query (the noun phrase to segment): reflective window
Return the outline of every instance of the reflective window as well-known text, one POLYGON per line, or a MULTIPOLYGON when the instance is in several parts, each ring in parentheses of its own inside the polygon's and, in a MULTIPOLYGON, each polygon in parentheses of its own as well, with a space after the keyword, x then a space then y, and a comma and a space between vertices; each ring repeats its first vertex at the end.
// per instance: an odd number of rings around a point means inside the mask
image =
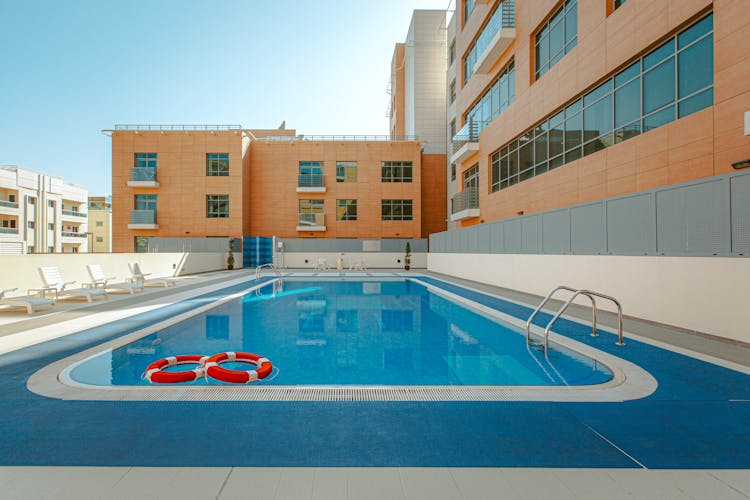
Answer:
POLYGON ((567 53, 577 45, 577 0, 567 0, 537 32, 535 36, 535 79, 539 79, 543 75, 567 53))
POLYGON ((206 155, 206 176, 229 176, 229 153, 210 153, 206 155))
POLYGON ((383 161, 381 164, 381 182, 413 182, 413 170, 411 161, 397 162, 399 161, 383 161))
POLYGON ((337 182, 357 182, 357 171, 358 163, 355 161, 336 161, 336 178, 337 182))
POLYGON ((389 200, 382 200, 381 205, 381 219, 384 221, 390 221, 413 220, 413 200, 395 200, 391 199, 389 200))
POLYGON ((511 61, 507 68, 501 72, 492 84, 480 97, 476 104, 469 109, 465 116, 465 123, 472 122, 474 126, 473 133, 478 134, 488 124, 504 111, 513 102, 514 98, 513 78, 514 70, 514 63, 511 61))
POLYGON ((229 195, 206 195, 206 218, 229 218, 229 195))
POLYGON ((337 221, 357 221, 357 199, 338 199, 337 202, 336 213, 337 221))
POLYGON ((157 153, 135 153, 134 158, 134 166, 137 168, 157 168, 157 153))

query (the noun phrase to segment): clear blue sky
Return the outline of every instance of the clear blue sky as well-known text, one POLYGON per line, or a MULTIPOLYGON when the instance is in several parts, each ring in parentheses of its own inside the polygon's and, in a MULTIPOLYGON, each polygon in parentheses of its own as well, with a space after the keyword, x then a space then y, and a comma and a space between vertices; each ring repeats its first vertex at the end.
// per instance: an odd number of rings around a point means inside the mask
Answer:
POLYGON ((450 0, 274 0, 117 0, 0 0, 0 69, 0 164, 11 164, 59 176, 89 189, 92 195, 111 194, 110 140, 99 132, 120 123, 143 124, 240 124, 249 128, 275 128, 285 119, 288 126, 306 134, 387 134, 387 89, 393 45, 404 41, 413 9, 447 9, 450 0))

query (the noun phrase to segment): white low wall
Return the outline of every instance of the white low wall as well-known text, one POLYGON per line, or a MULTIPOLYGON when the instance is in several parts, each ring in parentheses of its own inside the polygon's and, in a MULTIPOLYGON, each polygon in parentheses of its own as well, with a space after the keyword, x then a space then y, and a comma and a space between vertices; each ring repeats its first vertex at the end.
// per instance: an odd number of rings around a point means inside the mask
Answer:
MULTIPOLYGON (((576 288, 586 288, 613 296, 621 302, 624 314, 744 342, 750 343, 750 319, 748 300, 750 296, 750 261, 742 258, 702 257, 666 257, 484 254, 430 253, 428 259, 428 270, 440 273, 543 296, 556 286, 563 284, 576 288)), ((615 310, 603 301, 597 301, 604 309, 615 310)))
MULTIPOLYGON (((101 253, 0 255, 0 288, 19 288, 18 292, 26 293, 27 288, 37 288, 43 285, 38 270, 42 266, 57 266, 64 281, 76 281, 76 287, 90 280, 86 268, 88 263, 100 264, 107 276, 115 276, 119 282, 131 276, 127 264, 138 261, 144 273, 150 273, 154 276, 177 276, 224 269, 226 265, 226 253, 101 253)), ((235 254, 235 268, 240 268, 242 264, 242 254, 235 254)))
MULTIPOLYGON (((403 268, 404 264, 404 253, 370 252, 365 252, 361 253, 343 253, 343 260, 344 268, 349 269, 351 262, 364 261, 368 269, 387 268, 394 269, 403 268)), ((337 265, 338 259, 342 254, 334 252, 330 253, 299 253, 283 252, 283 263, 276 262, 287 268, 311 268, 315 266, 320 258, 325 258, 330 266, 334 269, 337 265)), ((411 257, 411 268, 427 268, 427 253, 413 253, 411 257)), ((278 258, 281 254, 276 254, 278 258)))

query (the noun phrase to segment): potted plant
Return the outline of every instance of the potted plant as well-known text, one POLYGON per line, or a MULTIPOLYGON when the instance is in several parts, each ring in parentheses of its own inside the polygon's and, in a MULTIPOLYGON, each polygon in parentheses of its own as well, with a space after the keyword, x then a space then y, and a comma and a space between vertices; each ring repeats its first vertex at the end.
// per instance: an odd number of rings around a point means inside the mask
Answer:
POLYGON ((233 270, 234 266, 234 238, 229 238, 228 243, 228 250, 229 250, 226 263, 227 263, 227 269, 232 270, 233 270))
POLYGON ((407 241, 405 249, 404 268, 406 271, 410 270, 411 250, 410 246, 410 242, 407 241))

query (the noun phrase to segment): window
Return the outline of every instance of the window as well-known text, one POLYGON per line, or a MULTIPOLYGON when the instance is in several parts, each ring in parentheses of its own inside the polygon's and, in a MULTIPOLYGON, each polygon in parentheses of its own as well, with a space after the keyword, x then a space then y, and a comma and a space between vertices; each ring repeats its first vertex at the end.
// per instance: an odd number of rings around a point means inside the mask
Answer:
POLYGON ((103 237, 99 236, 96 237, 96 242, 102 243, 103 241, 103 237))
POLYGON ((324 186, 323 179, 323 174, 324 162, 320 161, 300 161, 299 166, 298 187, 320 187, 324 186))
POLYGON ((337 212, 336 210, 337 221, 357 221, 357 199, 338 199, 337 202, 337 212))
POLYGON ((455 45, 455 41, 454 41, 450 43, 449 52, 449 65, 453 64, 455 60, 456 52, 455 45))
POLYGON ((8 197, 8 201, 12 203, 15 203, 16 201, 16 195, 14 194, 9 194, 8 197))
POLYGON ((479 185, 479 165, 475 164, 470 168, 465 171, 463 175, 464 177, 464 181, 463 186, 464 190, 473 189, 478 189, 479 185))
POLYGON ((451 181, 455 181, 456 179, 456 166, 455 164, 451 164, 451 181))
POLYGON ((96 221, 95 225, 97 226, 95 227, 103 227, 103 221, 96 221))
POLYGON ((48 207, 53 208, 55 207, 54 201, 49 199, 47 203, 48 207))
POLYGON ((464 59, 464 76, 463 81, 465 85, 474 73, 476 69, 477 62, 487 49, 497 33, 503 28, 515 28, 514 3, 510 1, 501 1, 495 6, 494 10, 485 24, 476 40, 471 45, 464 59))
POLYGON ((79 250, 77 246, 73 246, 72 248, 71 246, 71 253, 78 253, 78 249, 79 250))
POLYGON ((512 60, 503 72, 501 72, 491 86, 484 92, 475 105, 471 107, 465 116, 465 123, 472 123, 474 127, 473 133, 478 134, 488 124, 504 111, 514 101, 514 63, 512 60))
POLYGON ((48 253, 54 253, 54 246, 49 246, 48 249, 48 253))
POLYGON ((381 219, 384 221, 404 221, 413 219, 413 200, 382 200, 381 207, 381 219))
POLYGON ((712 105, 713 101, 713 48, 712 15, 708 15, 650 52, 571 103, 490 155, 491 187, 492 192, 502 189, 658 127, 712 105))
POLYGON ((137 168, 157 168, 157 153, 135 153, 134 158, 134 166, 137 168))
POLYGON ((206 218, 229 218, 229 195, 206 195, 206 218))
POLYGON ((11 229, 15 229, 16 227, 16 220, 14 219, 3 219, 1 220, 0 221, 0 227, 5 228, 11 229))
POLYGON ((615 10, 624 4, 625 4, 627 0, 613 0, 613 6, 615 10))
POLYGON ((135 201, 134 205, 136 210, 147 210, 156 211, 157 207, 157 195, 135 195, 135 201))
POLYGON ((336 182, 357 182, 357 171, 358 163, 355 161, 336 161, 336 182))
POLYGON ((34 229, 35 226, 35 222, 33 221, 27 221, 27 227, 30 229, 34 229))
POLYGON ((31 205, 35 205, 36 203, 36 198, 32 197, 28 197, 28 204, 31 205))
POLYGON ((456 121, 455 119, 450 122, 450 135, 449 135, 451 138, 456 135, 456 121))
POLYGON ((136 253, 147 253, 149 249, 149 242, 148 237, 144 236, 134 236, 134 248, 136 253))
POLYGON ((381 182, 412 182, 412 161, 405 162, 391 161, 383 161, 381 164, 381 182))
POLYGON ((54 230, 54 224, 52 223, 48 223, 48 230, 54 230))
POLYGON ((449 90, 449 103, 451 104, 455 101, 456 95, 455 84, 455 80, 450 83, 449 90))
POLYGON ((324 200, 312 199, 299 199, 299 222, 300 226, 324 226, 324 200))
POLYGON ((34 252, 34 247, 32 246, 27 246, 27 254, 33 254, 34 252))
POLYGON ((229 176, 229 153, 206 153, 206 176, 229 176))
POLYGON ((537 32, 535 36, 535 79, 539 79, 567 53, 577 45, 577 0, 567 0, 537 32))
POLYGON ((466 23, 474 9, 475 5, 475 0, 464 0, 464 23, 466 23))

